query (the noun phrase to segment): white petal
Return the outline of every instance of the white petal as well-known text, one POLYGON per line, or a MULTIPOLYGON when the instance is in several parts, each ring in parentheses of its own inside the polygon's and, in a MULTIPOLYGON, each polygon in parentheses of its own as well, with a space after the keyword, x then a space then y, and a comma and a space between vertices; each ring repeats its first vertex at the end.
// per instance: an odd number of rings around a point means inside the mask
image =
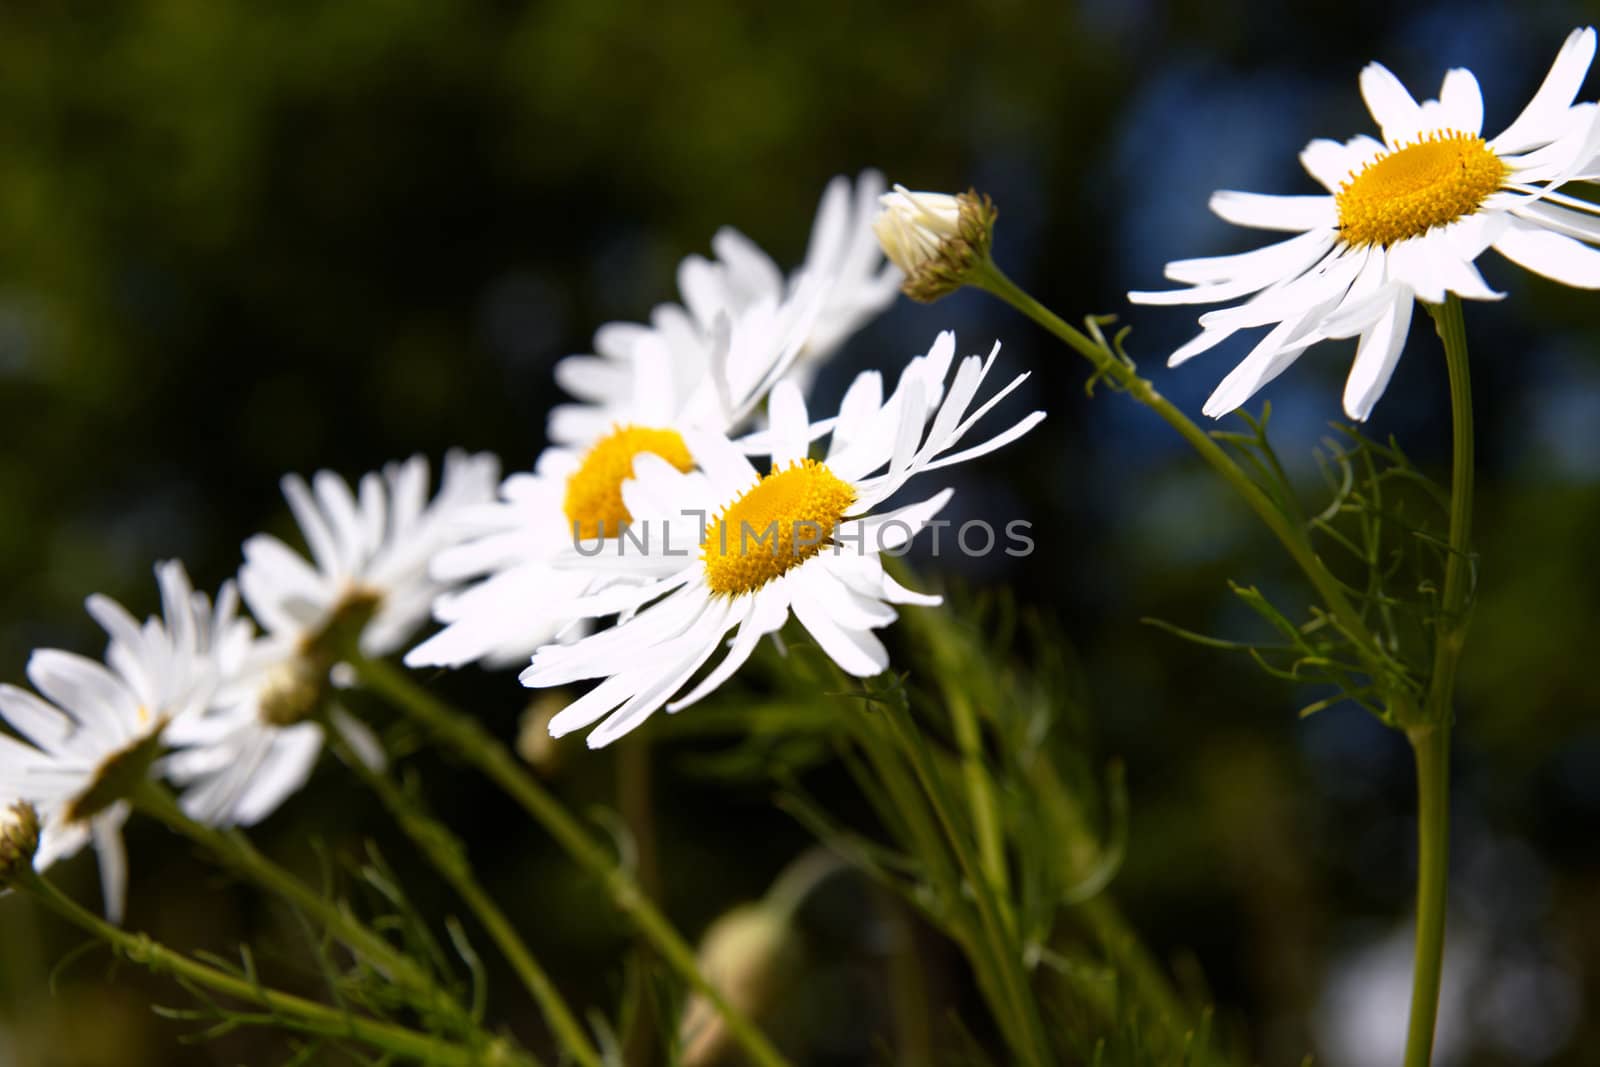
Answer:
MULTIPOLYGON (((602 403, 610 398, 626 394, 630 384, 629 366, 618 360, 589 355, 573 355, 556 362, 553 372, 556 383, 569 394, 592 403, 602 403)), ((631 349, 633 339, 631 332, 624 345, 631 349)), ((597 333, 596 350, 601 348, 597 333)), ((635 329, 643 328, 627 324, 635 329)))
POLYGON ((1229 338, 1243 327, 1235 325, 1220 328, 1206 329, 1173 352, 1169 357, 1167 363, 1168 367, 1176 367, 1198 355, 1208 351, 1229 338))
POLYGON ((829 558, 819 556, 791 572, 792 581, 804 584, 809 596, 821 606, 834 621, 853 630, 885 627, 898 617, 892 607, 875 597, 865 596, 849 588, 833 575, 828 566, 829 558))
POLYGON ((312 773, 323 744, 321 728, 311 723, 303 723, 276 732, 271 744, 232 813, 233 821, 242 826, 254 825, 272 813, 290 796, 301 789, 312 773))
POLYGON ((774 469, 785 467, 806 457, 809 443, 808 419, 805 401, 798 388, 792 381, 786 380, 775 385, 768 399, 768 413, 771 426, 770 437, 772 450, 771 459, 774 469))
POLYGON ((722 435, 714 433, 685 433, 684 439, 692 455, 710 480, 719 498, 729 500, 749 489, 759 481, 760 474, 739 449, 722 435))
POLYGON ((907 543, 935 516, 946 506, 954 494, 954 489, 946 488, 926 500, 862 519, 858 530, 842 530, 839 540, 845 548, 857 548, 869 554, 885 551, 893 552, 907 543))
POLYGON ((1446 73, 1441 89, 1439 101, 1442 106, 1443 127, 1477 135, 1481 133, 1483 114, 1483 103, 1480 89, 1475 77, 1468 69, 1454 68, 1446 73))
POLYGON ((1230 328, 1238 329, 1270 324, 1304 313, 1307 308, 1324 303, 1332 304, 1346 293, 1374 253, 1368 248, 1352 249, 1336 249, 1309 271, 1284 283, 1265 290, 1244 304, 1205 313, 1198 319, 1204 329, 1230 328))
POLYGON ((1240 407, 1265 385, 1287 368, 1309 344, 1306 340, 1297 343, 1289 341, 1305 320, 1301 318, 1287 320, 1275 327, 1237 367, 1226 376, 1204 405, 1203 413, 1212 418, 1219 418, 1240 407))
POLYGON ((1046 418, 1046 412, 1037 409, 1007 429, 978 444, 958 452, 941 455, 920 467, 922 472, 930 472, 973 460, 1003 447, 1025 435, 1046 418))
POLYGON ((1414 139, 1422 127, 1422 113, 1416 101, 1396 76, 1380 63, 1373 62, 1363 69, 1360 76, 1360 86, 1363 97, 1375 121, 1382 131, 1385 142, 1392 148, 1414 139))
POLYGON ((1174 261, 1166 265, 1165 276, 1173 280, 1198 285, 1234 282, 1257 282, 1254 288, 1258 289, 1299 272, 1317 260, 1336 239, 1331 231, 1313 231, 1246 252, 1233 255, 1174 261))
POLYGON ((1337 214, 1333 197, 1324 195, 1277 196, 1224 190, 1214 193, 1209 202, 1210 209, 1221 218, 1238 225, 1261 229, 1298 232, 1331 227, 1336 224, 1337 214))
MULTIPOLYGON (((137 705, 135 699, 114 674, 98 662, 76 654, 52 649, 39 649, 30 656, 26 669, 29 679, 41 694, 66 711, 95 736, 99 745, 109 748, 133 737, 137 719, 137 705)), ((160 709, 147 709, 152 715, 160 709)))
POLYGON ((1584 289, 1600 289, 1600 252, 1566 236, 1545 230, 1520 219, 1514 219, 1503 234, 1494 242, 1493 247, 1507 258, 1529 270, 1567 285, 1584 289))
POLYGON ((1532 100, 1513 123, 1490 143, 1492 150, 1502 155, 1520 152, 1560 136, 1565 114, 1583 83, 1595 53, 1595 32, 1591 27, 1575 31, 1567 38, 1549 72, 1532 100))
POLYGON ((882 405, 882 375, 874 370, 860 373, 845 392, 829 443, 829 458, 843 452, 882 405))
POLYGON ((795 584, 792 588, 792 607, 797 618, 827 655, 848 673, 857 677, 872 677, 883 671, 888 665, 887 653, 879 640, 868 630, 849 629, 831 618, 824 607, 804 584, 795 584))
POLYGON ((1365 421, 1389 382, 1404 346, 1415 301, 1402 294, 1393 301, 1372 328, 1362 335, 1346 386, 1343 401, 1345 411, 1354 420, 1365 421))
POLYGON ((1431 304, 1441 304, 1445 297, 1444 273, 1439 267, 1434 244, 1424 237, 1400 242, 1386 251, 1389 278, 1414 292, 1418 298, 1431 304))
POLYGON ((668 713, 675 713, 696 703, 726 682, 751 655, 762 636, 778 631, 787 620, 789 612, 787 579, 780 579, 755 594, 724 659, 691 691, 682 698, 667 705, 668 713))
POLYGON ((1512 214, 1545 229, 1590 243, 1600 243, 1600 218, 1564 207, 1546 202, 1533 202, 1513 209, 1512 214))
POLYGON ((318 567, 326 573, 335 573, 340 565, 338 547, 332 530, 312 496, 311 491, 304 480, 296 475, 287 475, 281 481, 281 488, 296 521, 318 567))
POLYGON ((1361 164, 1355 161, 1361 154, 1336 141, 1318 138, 1310 142, 1300 154, 1299 159, 1308 173, 1332 193, 1337 193, 1361 164))
POLYGON ((97 855, 106 919, 113 924, 120 925, 124 916, 127 885, 127 856, 121 830, 128 817, 129 809, 125 802, 118 802, 91 820, 91 832, 97 855))

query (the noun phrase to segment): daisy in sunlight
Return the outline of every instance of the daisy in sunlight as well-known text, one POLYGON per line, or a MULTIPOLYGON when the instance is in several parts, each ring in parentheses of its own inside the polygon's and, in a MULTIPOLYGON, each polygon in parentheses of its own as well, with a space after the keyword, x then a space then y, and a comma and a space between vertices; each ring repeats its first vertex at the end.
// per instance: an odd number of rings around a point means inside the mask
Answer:
POLYGON ((772 463, 764 476, 746 459, 746 446, 714 432, 684 435, 698 469, 687 472, 658 457, 641 457, 623 493, 647 544, 609 556, 605 564, 634 573, 644 583, 611 588, 571 607, 574 614, 621 615, 618 625, 570 644, 543 646, 520 678, 526 686, 543 687, 601 678, 599 684, 550 720, 550 732, 557 736, 598 723, 587 742, 597 748, 630 731, 663 705, 675 712, 703 698, 736 673, 764 635, 777 632, 792 613, 825 653, 852 676, 867 677, 885 670, 889 657, 874 632, 895 620, 895 603, 936 604, 939 598, 908 591, 884 571, 879 553, 900 550, 950 499, 951 489, 888 511, 881 505, 918 476, 990 453, 1025 434, 1045 416, 1038 411, 978 444, 955 450, 979 420, 1028 377, 1021 374, 974 408, 978 391, 997 360, 999 345, 987 356, 961 359, 947 388, 943 385, 954 358, 954 335, 946 332, 926 355, 913 360, 886 401, 878 374, 863 374, 852 384, 830 426, 827 452, 820 462, 807 455, 815 432, 798 387, 784 382, 770 396, 770 427, 763 435, 772 463), (679 695, 732 632, 726 655, 693 687, 679 695))
POLYGON ((533 471, 508 475, 496 501, 470 511, 471 536, 434 560, 434 576, 452 584, 473 583, 439 597, 434 613, 445 628, 407 654, 410 666, 458 666, 480 660, 493 667, 517 663, 572 622, 559 607, 620 576, 551 566, 576 540, 609 538, 631 518, 620 491, 638 455, 652 454, 686 472, 693 464, 682 435, 693 431, 732 432, 751 419, 778 381, 803 377, 857 328, 894 298, 900 273, 884 263, 870 226, 882 185, 882 177, 869 170, 852 189, 843 177, 830 182, 819 209, 805 264, 787 279, 767 254, 734 230, 724 228, 712 242, 718 259, 686 258, 679 273, 684 304, 657 307, 649 325, 612 323, 596 332, 595 354, 565 358, 556 367, 557 380, 578 402, 557 406, 547 429, 555 445, 541 454, 533 471))
POLYGON ((1212 196, 1211 210, 1233 224, 1297 236, 1244 254, 1169 262, 1166 276, 1191 288, 1128 294, 1134 303, 1172 305, 1246 301, 1200 316, 1201 333, 1171 355, 1174 366, 1214 347, 1242 329, 1272 327, 1208 399, 1203 411, 1217 418, 1241 406, 1313 344, 1329 338, 1360 338, 1342 402, 1351 419, 1366 420, 1391 378, 1408 333, 1415 300, 1440 305, 1450 294, 1473 301, 1499 299, 1473 263, 1488 248, 1532 272, 1581 289, 1600 287, 1600 206, 1558 192, 1562 183, 1589 176, 1597 149, 1596 104, 1573 104, 1595 54, 1595 31, 1587 28, 1570 35, 1532 100, 1508 128, 1489 140, 1482 135, 1483 101, 1471 72, 1453 68, 1444 78, 1438 99, 1418 103, 1390 71, 1375 62, 1360 72, 1360 91, 1383 137, 1358 136, 1348 141, 1314 140, 1299 156, 1308 173, 1326 188, 1326 195, 1279 196, 1222 191, 1212 196))
POLYGON ((35 865, 40 871, 92 841, 98 856, 106 914, 115 923, 121 918, 128 874, 121 829, 131 811, 128 799, 150 775, 171 727, 190 720, 202 711, 214 692, 222 667, 249 638, 249 624, 236 616, 237 598, 231 586, 225 586, 215 605, 193 590, 181 563, 167 562, 156 567, 164 612, 141 625, 118 603, 99 595, 89 597, 87 610, 111 637, 104 663, 54 648, 34 651, 26 671, 38 694, 10 685, 0 685, 0 716, 24 741, 0 734, 0 795, 27 801, 37 810, 41 831, 35 865))

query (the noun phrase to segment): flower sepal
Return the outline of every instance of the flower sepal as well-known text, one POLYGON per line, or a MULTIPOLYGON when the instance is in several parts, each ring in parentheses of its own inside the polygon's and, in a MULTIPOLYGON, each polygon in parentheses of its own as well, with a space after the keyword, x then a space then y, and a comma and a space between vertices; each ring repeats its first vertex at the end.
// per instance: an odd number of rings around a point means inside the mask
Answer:
POLYGON ((998 213, 989 197, 972 190, 956 195, 910 191, 899 185, 880 199, 884 207, 873 226, 887 257, 906 275, 901 290, 913 300, 929 304, 973 282, 976 270, 990 260, 993 232, 998 213))

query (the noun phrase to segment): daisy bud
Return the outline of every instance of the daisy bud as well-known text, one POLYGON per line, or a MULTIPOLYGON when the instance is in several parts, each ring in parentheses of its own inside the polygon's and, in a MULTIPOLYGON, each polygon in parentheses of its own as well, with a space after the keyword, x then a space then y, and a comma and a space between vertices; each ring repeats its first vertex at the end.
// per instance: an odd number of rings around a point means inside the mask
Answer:
POLYGON ((989 198, 972 190, 958 195, 910 191, 899 185, 881 197, 883 207, 873 227, 886 256, 906 274, 901 291, 916 301, 930 303, 970 282, 975 268, 988 261, 997 212, 989 198))
POLYGON ((561 695, 554 693, 541 693, 528 704, 521 719, 515 747, 518 755, 542 777, 551 778, 557 774, 564 760, 565 750, 561 741, 549 735, 549 723, 568 701, 561 695))
POLYGON ((17 802, 0 809, 0 888, 9 885, 20 871, 30 868, 39 843, 40 829, 37 813, 31 805, 25 802, 17 802))
MULTIPOLYGON (((789 909, 760 903, 738 906, 710 924, 699 949, 699 969, 733 1006, 757 1018, 778 999, 794 974, 800 948, 790 922, 789 909)), ((686 1003, 679 1028, 683 1049, 681 1063, 688 1067, 702 1067, 736 1060, 734 1043, 719 1013, 703 995, 696 994, 686 1003)))

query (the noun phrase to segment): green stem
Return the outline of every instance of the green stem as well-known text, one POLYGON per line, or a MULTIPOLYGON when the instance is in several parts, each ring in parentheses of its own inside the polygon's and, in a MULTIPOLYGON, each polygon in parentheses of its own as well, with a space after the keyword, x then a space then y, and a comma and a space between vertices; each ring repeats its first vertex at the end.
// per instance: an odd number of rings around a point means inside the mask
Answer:
POLYGON ((978 858, 973 855, 955 819, 942 801, 936 770, 932 765, 923 740, 903 703, 886 708, 884 714, 897 741, 929 801, 972 891, 980 928, 972 932, 976 947, 987 947, 1000 983, 999 993, 1007 1003, 994 1005, 997 1010, 1007 1005, 1014 1014, 1018 1030, 1012 1035, 1013 1050, 1025 1062, 1045 1066, 1054 1060, 1022 959, 1022 953, 993 886, 987 883, 978 858))
POLYGON ((399 949, 329 899, 257 851, 243 834, 207 826, 187 816, 168 792, 153 780, 143 784, 134 799, 136 807, 207 850, 221 863, 315 919, 335 939, 398 986, 408 991, 419 1009, 436 1014, 467 1033, 478 1029, 470 1016, 454 998, 436 983, 430 974, 399 949))
POLYGON ((1405 1061, 1406 1067, 1426 1067, 1431 1061, 1443 964, 1447 892, 1449 812, 1449 751, 1455 683, 1467 627, 1472 590, 1471 525, 1474 491, 1475 460, 1469 359, 1460 300, 1452 293, 1442 305, 1430 306, 1444 348, 1450 384, 1453 433, 1452 482, 1448 554, 1439 614, 1435 624, 1435 657, 1422 720, 1408 731, 1416 764, 1418 789, 1418 870, 1415 962, 1405 1061))
POLYGON ((252 979, 241 977, 191 959, 153 941, 146 935, 124 931, 78 905, 42 878, 26 870, 16 883, 63 917, 106 943, 126 958, 157 973, 166 973, 223 995, 270 1010, 273 1024, 300 1033, 356 1041, 394 1056, 439 1067, 481 1067, 486 1064, 511 1064, 516 1059, 502 1043, 481 1051, 449 1044, 439 1038, 267 988, 252 979))
POLYGON ((1455 679, 1466 633, 1474 578, 1471 551, 1471 527, 1475 479, 1474 434, 1469 359, 1460 299, 1451 294, 1444 305, 1431 307, 1445 351, 1450 385, 1453 433, 1451 505, 1446 567, 1440 614, 1436 624, 1435 656, 1426 711, 1426 722, 1436 723, 1449 718, 1453 700, 1455 679))
MULTIPOLYGON (((973 283, 1010 304, 1093 363, 1097 371, 1166 421, 1234 488, 1281 543, 1320 595, 1337 626, 1358 648, 1370 664, 1377 665, 1383 660, 1366 624, 1338 581, 1314 551, 1303 529, 1284 513, 1264 490, 1244 472, 1215 439, 1186 416, 1129 365, 1088 336, 1072 327, 1018 286, 989 260, 975 268, 973 283)), ((1395 716, 1403 721, 1407 716, 1406 709, 1398 708, 1395 716)), ((1391 692, 1390 699, 1403 699, 1391 692)))
MULTIPOLYGON (((650 738, 642 733, 637 733, 616 750, 616 804, 632 842, 635 878, 643 894, 653 902, 662 899, 652 798, 652 767, 650 738)), ((657 1017, 659 1006, 656 999, 647 994, 643 979, 651 970, 649 946, 641 941, 636 944, 634 974, 640 978, 633 988, 640 994, 632 999, 634 1010, 628 1013, 622 1040, 624 1062, 633 1067, 653 1067, 660 1029, 657 1017)))
POLYGON ((602 1067, 601 1056, 555 986, 502 911, 476 880, 462 844, 445 826, 430 816, 386 774, 372 769, 330 730, 329 739, 341 759, 380 799, 393 818, 441 876, 451 884, 489 934, 541 1010, 556 1040, 582 1067, 602 1067))
POLYGON ((1076 908, 1108 956, 1115 961, 1120 972, 1130 979, 1142 1000, 1164 1020, 1166 1026, 1179 1038, 1194 1027, 1194 1019, 1148 949, 1134 932, 1114 901, 1102 892, 1078 904, 1076 908))
POLYGON ((575 862, 601 882, 612 901, 673 970, 711 1003, 752 1061, 765 1067, 786 1067, 787 1061, 744 1014, 735 1008, 701 973, 693 950, 642 892, 637 883, 555 798, 534 780, 509 751, 470 717, 446 705, 410 681, 404 673, 385 662, 360 658, 350 661, 362 682, 452 748, 459 756, 483 772, 549 832, 575 862))
POLYGON ((1418 868, 1415 961, 1404 1067, 1426 1067, 1430 1064, 1442 976, 1447 892, 1449 809, 1449 723, 1445 723, 1410 733, 1417 773, 1418 807, 1418 868))
POLYGON ((982 867, 998 899, 1004 901, 1009 898, 1009 876, 999 813, 988 774, 983 764, 981 728, 971 700, 953 686, 946 686, 945 697, 952 721, 954 735, 961 754, 964 782, 973 816, 982 867))

